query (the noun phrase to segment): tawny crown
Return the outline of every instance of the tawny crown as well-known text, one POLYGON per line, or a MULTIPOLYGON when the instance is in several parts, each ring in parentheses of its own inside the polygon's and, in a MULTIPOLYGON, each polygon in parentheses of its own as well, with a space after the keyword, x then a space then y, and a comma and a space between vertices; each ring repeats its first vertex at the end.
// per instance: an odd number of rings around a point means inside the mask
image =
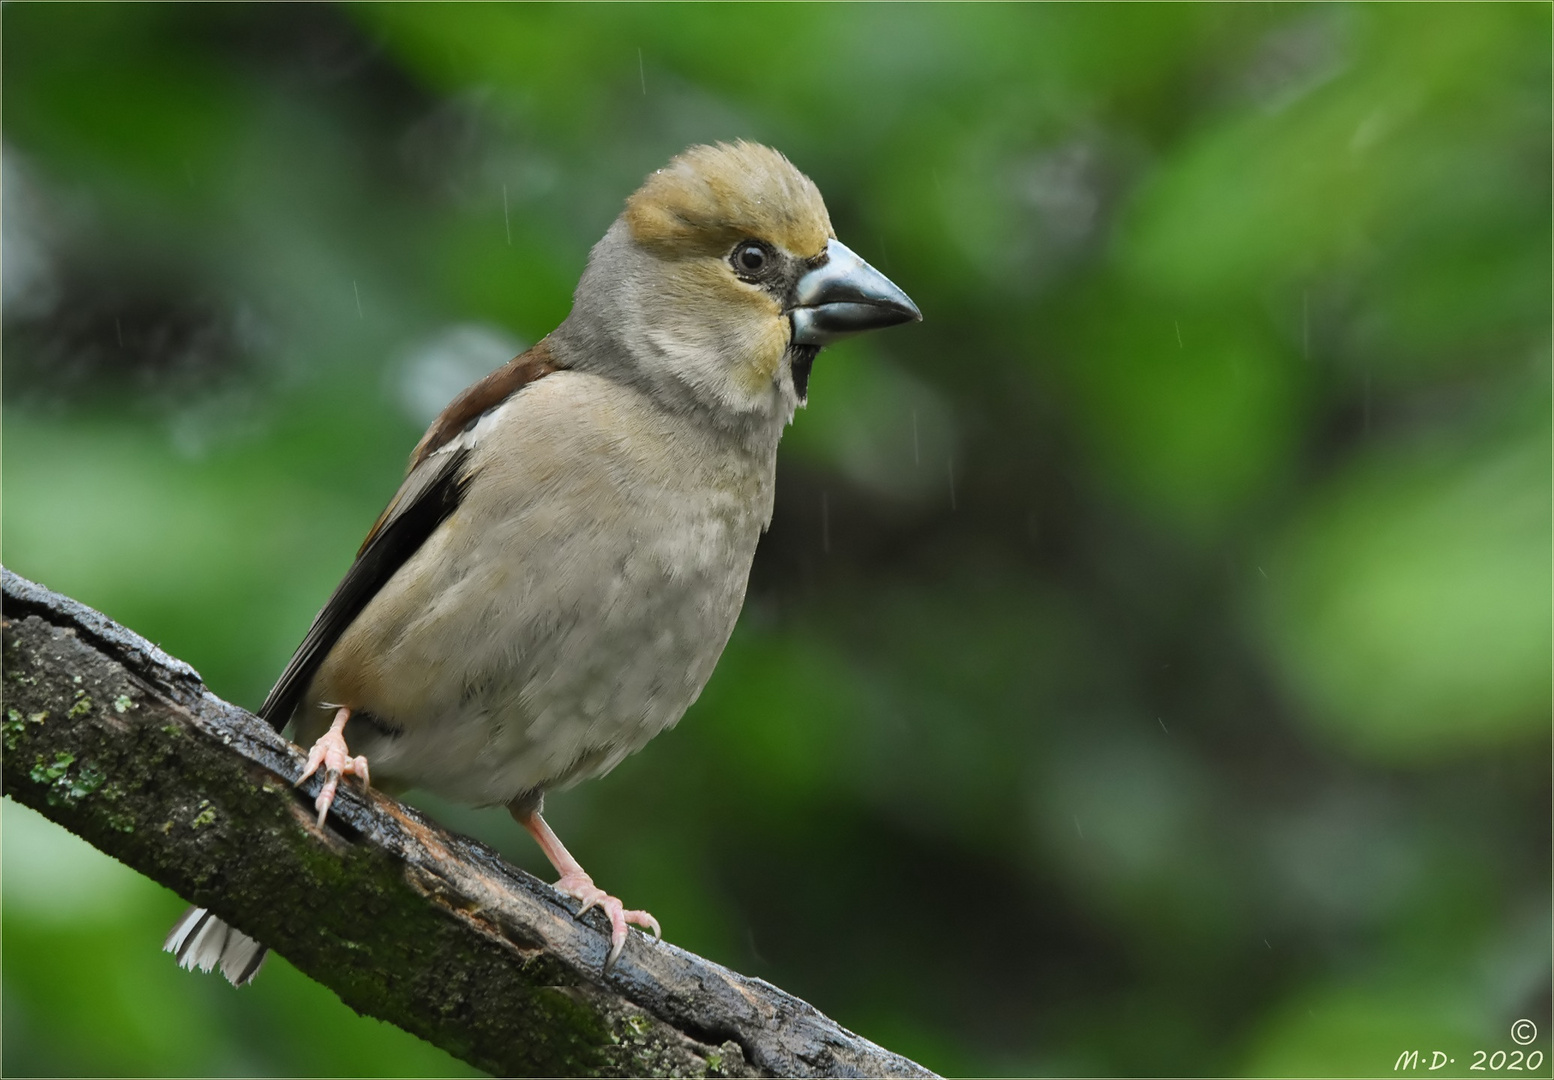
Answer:
POLYGON ((765 146, 742 141, 690 147, 653 175, 627 200, 625 218, 635 241, 669 255, 722 254, 743 238, 763 239, 805 259, 822 253, 834 231, 817 186, 780 153, 765 146))

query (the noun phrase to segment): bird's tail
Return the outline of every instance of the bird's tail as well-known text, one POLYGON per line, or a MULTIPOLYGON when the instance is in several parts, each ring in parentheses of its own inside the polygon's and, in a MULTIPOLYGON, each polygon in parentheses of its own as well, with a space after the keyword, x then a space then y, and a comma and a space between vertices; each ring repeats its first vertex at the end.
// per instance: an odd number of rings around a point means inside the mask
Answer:
POLYGON ((163 945, 163 951, 174 953, 181 967, 190 971, 196 967, 208 973, 219 964, 223 975, 235 986, 244 986, 256 976, 268 954, 268 948, 220 920, 206 909, 191 906, 174 924, 163 945))

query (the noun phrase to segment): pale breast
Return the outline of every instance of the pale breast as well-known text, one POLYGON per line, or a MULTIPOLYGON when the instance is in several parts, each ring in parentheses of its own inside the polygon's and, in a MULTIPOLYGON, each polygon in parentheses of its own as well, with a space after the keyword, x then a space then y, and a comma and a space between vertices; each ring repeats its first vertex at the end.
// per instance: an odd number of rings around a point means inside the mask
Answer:
POLYGON ((472 481, 463 503, 374 598, 327 657, 311 690, 312 701, 352 705, 376 720, 346 729, 353 751, 366 754, 376 775, 472 803, 495 803, 603 773, 679 718, 704 687, 738 617, 758 536, 771 512, 772 463, 667 415, 636 392, 595 376, 560 371, 525 388, 477 428, 472 481))

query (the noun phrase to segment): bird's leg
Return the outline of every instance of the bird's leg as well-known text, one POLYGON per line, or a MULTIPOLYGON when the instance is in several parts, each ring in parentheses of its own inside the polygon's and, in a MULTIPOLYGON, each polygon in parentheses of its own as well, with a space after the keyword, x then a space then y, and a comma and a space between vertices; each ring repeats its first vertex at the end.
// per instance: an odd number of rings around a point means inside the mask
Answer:
POLYGON ((659 922, 646 911, 624 909, 622 901, 598 888, 537 811, 533 808, 521 809, 514 807, 511 811, 516 820, 531 834, 560 876, 554 887, 559 892, 582 902, 578 917, 597 905, 608 915, 611 925, 611 945, 604 967, 607 972, 619 957, 627 938, 627 923, 651 930, 656 939, 663 939, 659 922))
POLYGON ((340 707, 329 730, 315 742, 309 752, 307 763, 295 786, 300 786, 323 765, 326 771, 324 783, 315 801, 315 807, 318 812, 317 826, 322 827, 337 792, 341 778, 345 775, 360 775, 364 787, 370 784, 367 759, 363 756, 351 757, 342 732, 351 715, 350 707, 340 707))

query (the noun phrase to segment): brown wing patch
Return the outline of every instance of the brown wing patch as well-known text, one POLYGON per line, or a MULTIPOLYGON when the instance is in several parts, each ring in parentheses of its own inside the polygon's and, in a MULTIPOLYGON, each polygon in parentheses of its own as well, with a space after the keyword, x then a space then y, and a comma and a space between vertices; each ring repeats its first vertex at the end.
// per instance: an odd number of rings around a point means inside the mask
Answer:
POLYGON ((803 259, 819 255, 834 232, 817 186, 777 151, 758 144, 740 141, 691 147, 649 177, 628 200, 625 216, 634 240, 670 255, 722 254, 741 238, 754 237, 775 243, 803 259))
POLYGON ((525 386, 562 368, 554 359, 547 339, 542 341, 462 391, 435 420, 413 450, 408 469, 413 469, 428 456, 462 432, 469 424, 525 386))
MULTIPOLYGON (((554 360, 547 340, 542 341, 462 391, 433 422, 411 453, 407 476, 428 457, 457 436, 482 415, 527 385, 564 368, 554 360)), ((403 488, 374 522, 358 552, 358 558, 373 543, 387 522, 393 518, 403 495, 403 488)))

